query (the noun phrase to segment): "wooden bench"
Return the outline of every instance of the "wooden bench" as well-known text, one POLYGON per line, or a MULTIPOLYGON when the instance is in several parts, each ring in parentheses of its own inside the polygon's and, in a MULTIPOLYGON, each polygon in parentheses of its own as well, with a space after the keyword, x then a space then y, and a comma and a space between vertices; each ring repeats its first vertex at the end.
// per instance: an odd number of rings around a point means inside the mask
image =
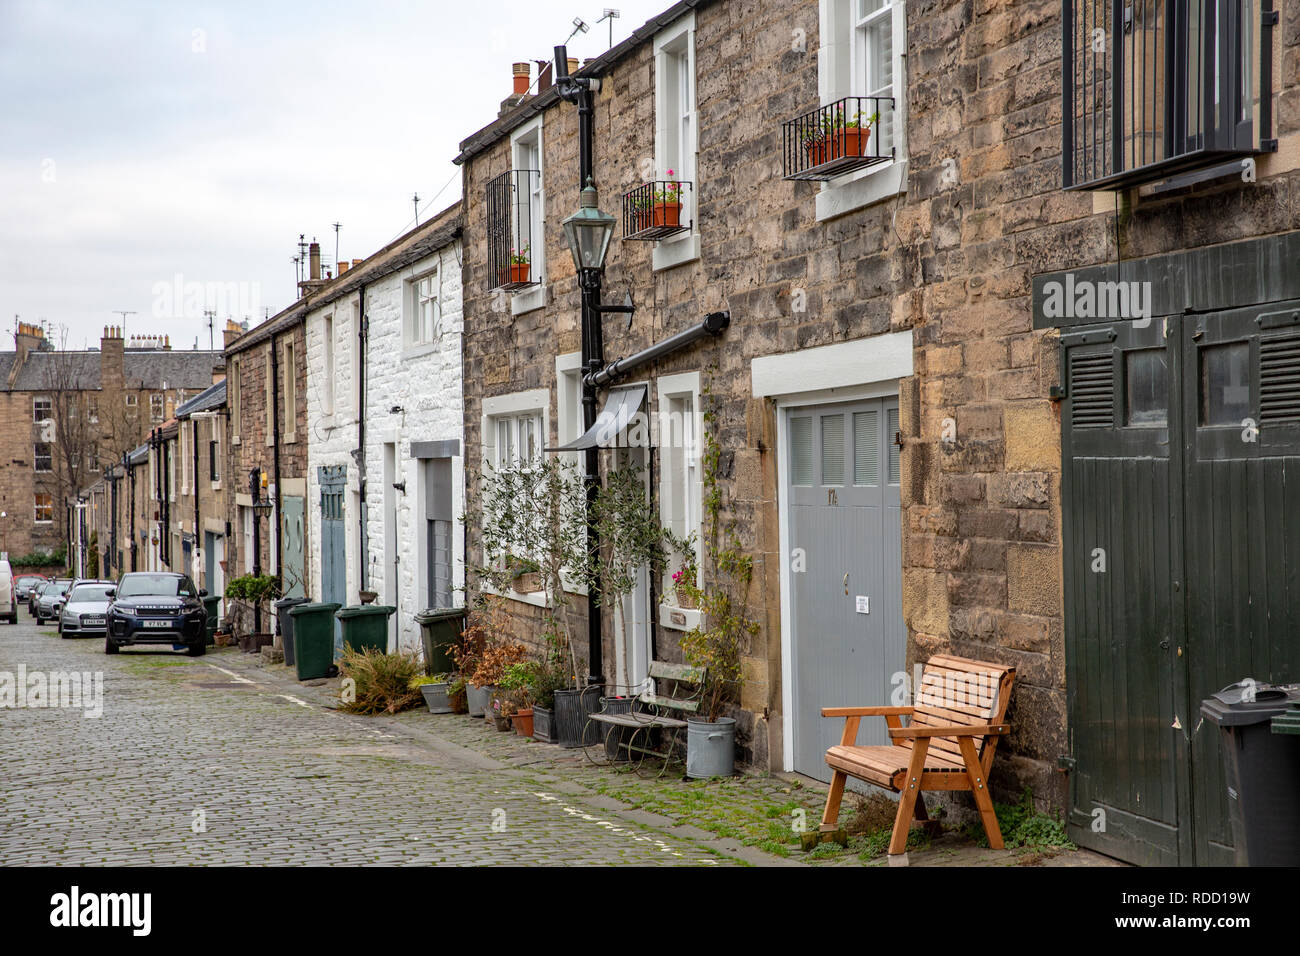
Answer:
MULTIPOLYGON (((707 669, 688 665, 653 661, 649 665, 649 677, 654 683, 654 692, 641 688, 628 688, 637 691, 626 711, 612 712, 610 707, 617 698, 606 697, 604 708, 590 716, 590 720, 606 728, 601 736, 607 763, 617 761, 620 750, 627 753, 628 769, 639 772, 647 756, 664 758, 658 776, 666 771, 681 731, 687 727, 686 717, 698 711, 707 669), (671 731, 671 737, 657 749, 650 746, 652 733, 655 729, 671 731)), ((586 748, 587 756, 595 763, 602 763, 591 754, 592 748, 586 748)))
POLYGON ((837 823, 846 781, 850 776, 901 794, 888 852, 890 865, 907 865, 906 846, 912 820, 930 823, 921 793, 925 790, 971 790, 991 848, 1004 848, 987 782, 999 738, 1010 732, 1005 717, 1015 676, 1015 668, 947 655, 936 655, 925 665, 920 686, 914 690, 914 706, 838 707, 822 708, 822 717, 846 719, 840 745, 829 748, 825 758, 833 773, 819 837, 846 840, 837 823), (883 716, 892 744, 880 746, 857 746, 859 723, 864 716, 883 716))

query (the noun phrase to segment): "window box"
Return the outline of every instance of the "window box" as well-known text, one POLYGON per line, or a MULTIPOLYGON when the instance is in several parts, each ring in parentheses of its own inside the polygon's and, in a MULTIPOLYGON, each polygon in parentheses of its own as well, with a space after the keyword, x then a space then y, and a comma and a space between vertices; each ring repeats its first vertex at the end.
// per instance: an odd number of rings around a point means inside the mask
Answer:
POLYGON ((1221 0, 1215 4, 1194 0, 1173 0, 1156 7, 1115 0, 1063 0, 1063 184, 1066 189, 1122 190, 1188 170, 1276 149, 1272 118, 1272 36, 1278 13, 1248 0, 1221 0))
POLYGON ((661 180, 644 183, 623 195, 623 240, 648 241, 661 240, 691 230, 693 226, 692 209, 693 183, 677 180, 661 180))
POLYGON ((534 235, 540 235, 541 208, 534 208, 533 200, 540 174, 537 170, 519 169, 507 172, 489 182, 486 189, 487 199, 488 266, 494 290, 515 291, 537 285, 540 281, 531 268, 534 235))
POLYGON ((893 110, 893 97, 846 97, 787 121, 782 128, 783 175, 786 180, 828 181, 850 172, 893 160, 894 147, 883 147, 879 136, 872 135, 879 127, 881 119, 893 110))

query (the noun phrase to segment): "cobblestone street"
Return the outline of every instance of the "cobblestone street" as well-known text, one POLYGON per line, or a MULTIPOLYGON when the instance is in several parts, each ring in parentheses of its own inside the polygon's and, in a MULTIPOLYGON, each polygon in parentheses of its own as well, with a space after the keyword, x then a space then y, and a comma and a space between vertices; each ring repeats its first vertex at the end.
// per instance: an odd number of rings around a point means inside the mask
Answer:
POLYGON ((714 865, 738 862, 712 844, 643 825, 602 798, 546 773, 505 766, 466 748, 384 721, 339 714, 279 683, 239 673, 238 651, 213 649, 203 658, 134 648, 106 657, 101 640, 62 640, 21 612, 19 625, 0 628, 0 672, 103 671, 103 716, 90 719, 79 709, 0 709, 0 746, 6 779, 0 794, 0 864, 597 864, 714 865))

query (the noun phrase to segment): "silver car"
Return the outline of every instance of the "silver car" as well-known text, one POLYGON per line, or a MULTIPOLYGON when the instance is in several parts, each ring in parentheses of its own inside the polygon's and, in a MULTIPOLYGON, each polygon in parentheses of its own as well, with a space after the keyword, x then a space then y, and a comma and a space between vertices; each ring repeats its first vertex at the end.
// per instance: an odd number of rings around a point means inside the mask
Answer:
POLYGON ((72 579, 58 579, 51 582, 42 589, 36 604, 36 615, 38 623, 56 619, 58 615, 58 608, 63 601, 72 583, 72 579))
POLYGON ((83 636, 102 637, 106 634, 106 615, 111 599, 109 595, 115 585, 110 581, 81 580, 72 586, 59 612, 58 629, 63 638, 83 636))

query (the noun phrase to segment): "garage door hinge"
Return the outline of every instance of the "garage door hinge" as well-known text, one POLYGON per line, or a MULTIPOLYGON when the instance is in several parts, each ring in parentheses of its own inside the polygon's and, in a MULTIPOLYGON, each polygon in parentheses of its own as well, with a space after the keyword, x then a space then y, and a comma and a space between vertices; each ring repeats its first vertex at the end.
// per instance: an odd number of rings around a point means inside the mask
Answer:
POLYGON ((1068 755, 1058 755, 1058 769, 1067 773, 1073 771, 1077 765, 1076 759, 1068 755))

